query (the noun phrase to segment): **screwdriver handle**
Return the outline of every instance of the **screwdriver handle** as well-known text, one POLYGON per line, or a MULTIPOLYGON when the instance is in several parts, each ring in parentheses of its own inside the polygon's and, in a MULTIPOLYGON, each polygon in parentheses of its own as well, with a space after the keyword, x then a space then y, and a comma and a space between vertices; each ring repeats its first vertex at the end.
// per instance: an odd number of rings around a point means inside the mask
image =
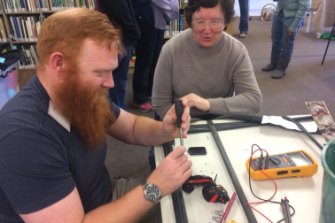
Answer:
POLYGON ((178 99, 178 100, 175 101, 175 107, 177 118, 177 128, 179 128, 180 141, 180 145, 182 145, 183 147, 184 144, 182 136, 182 131, 181 127, 182 119, 182 115, 184 111, 184 108, 182 104, 182 101, 178 99))
POLYGON ((178 99, 178 100, 175 101, 175 108, 177 116, 177 127, 180 128, 181 128, 182 118, 181 118, 184 111, 184 108, 182 104, 182 101, 178 99))

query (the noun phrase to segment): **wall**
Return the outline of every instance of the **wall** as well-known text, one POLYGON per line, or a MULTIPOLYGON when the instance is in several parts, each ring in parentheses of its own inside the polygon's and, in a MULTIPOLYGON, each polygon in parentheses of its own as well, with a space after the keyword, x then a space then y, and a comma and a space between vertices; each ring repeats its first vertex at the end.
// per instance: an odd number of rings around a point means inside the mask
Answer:
MULTIPOLYGON (((250 16, 260 16, 261 12, 262 9, 264 5, 269 3, 274 4, 276 4, 277 3, 272 0, 249 0, 250 7, 249 12, 250 16)), ((240 16, 239 5, 239 1, 237 0, 235 0, 235 5, 234 7, 235 11, 235 15, 239 17, 240 16)))

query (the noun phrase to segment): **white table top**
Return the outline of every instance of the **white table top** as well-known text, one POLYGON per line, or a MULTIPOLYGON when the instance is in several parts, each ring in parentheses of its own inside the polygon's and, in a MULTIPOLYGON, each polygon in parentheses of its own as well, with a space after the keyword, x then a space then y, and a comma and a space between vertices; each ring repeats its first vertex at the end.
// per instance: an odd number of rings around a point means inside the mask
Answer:
MULTIPOLYGON (((258 126, 231 130, 219 131, 218 133, 239 181, 249 202, 260 201, 253 197, 249 187, 248 173, 245 164, 246 160, 250 158, 252 144, 257 144, 262 148, 267 150, 270 154, 275 154, 298 150, 305 150, 318 162, 318 170, 316 174, 311 177, 301 178, 293 178, 277 179, 278 190, 273 200, 277 201, 286 196, 297 212, 292 218, 292 222, 318 222, 319 218, 321 198, 321 191, 323 175, 323 169, 320 158, 321 150, 306 136, 302 133, 295 131, 286 130, 279 127, 269 126, 258 126)), ((235 190, 225 166, 220 153, 210 132, 206 133, 189 134, 184 141, 186 147, 199 146, 205 146, 207 150, 207 155, 195 156, 188 156, 192 161, 192 175, 206 175, 214 178, 217 173, 216 183, 222 185, 228 192, 230 197, 235 190)), ((210 203, 204 200, 200 187, 189 194, 183 192, 183 196, 186 209, 187 217, 189 223, 217 222, 213 218, 217 210, 223 210, 228 205, 210 203)), ((275 222, 283 218, 281 207, 277 204, 265 203, 267 204, 253 205, 256 209, 275 222)), ((273 181, 257 181, 251 180, 253 189, 256 194, 264 199, 268 199, 275 191, 273 181)), ((171 223, 176 222, 174 213, 172 200, 171 196, 165 196, 161 202, 162 217, 164 223, 171 223)), ((246 223, 247 219, 240 202, 238 196, 229 214, 228 219, 233 219, 239 223, 246 223)), ((155 156, 157 164, 164 157, 162 147, 155 147, 155 156)), ((254 210, 254 214, 258 222, 270 222, 254 210)), ((321 143, 325 143, 321 136, 317 135, 316 137, 321 143)), ((179 144, 178 138, 175 142, 176 146, 179 144)))

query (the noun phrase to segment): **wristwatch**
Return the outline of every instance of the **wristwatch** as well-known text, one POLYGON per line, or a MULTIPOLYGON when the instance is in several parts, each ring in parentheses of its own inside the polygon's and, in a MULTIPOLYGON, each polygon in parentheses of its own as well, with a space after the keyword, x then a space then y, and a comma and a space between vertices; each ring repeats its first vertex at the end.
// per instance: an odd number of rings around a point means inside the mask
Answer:
POLYGON ((144 196, 146 200, 156 203, 160 201, 161 197, 161 193, 159 189, 156 185, 146 182, 144 185, 143 192, 144 190, 144 196))

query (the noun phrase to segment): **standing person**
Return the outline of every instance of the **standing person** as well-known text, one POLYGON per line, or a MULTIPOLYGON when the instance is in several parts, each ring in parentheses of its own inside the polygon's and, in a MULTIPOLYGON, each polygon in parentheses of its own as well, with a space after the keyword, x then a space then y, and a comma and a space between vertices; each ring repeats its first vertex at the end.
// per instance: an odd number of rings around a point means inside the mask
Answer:
POLYGON ((152 111, 151 97, 152 91, 152 85, 155 67, 164 41, 164 32, 169 21, 178 17, 179 7, 178 1, 174 0, 143 0, 134 0, 134 6, 138 23, 142 34, 140 39, 135 47, 136 57, 134 74, 133 79, 133 100, 136 107, 143 112, 148 112, 152 111))
POLYGON ((239 0, 240 13, 240 17, 239 28, 240 32, 239 37, 242 38, 246 38, 248 34, 248 30, 249 14, 249 0, 239 0))
POLYGON ((150 68, 149 89, 148 95, 152 96, 152 90, 154 74, 156 66, 162 47, 164 43, 164 34, 166 29, 169 22, 178 18, 179 16, 179 1, 177 0, 151 0, 151 5, 153 10, 155 23, 154 25, 156 34, 156 40, 154 46, 154 52, 152 62, 152 64, 150 68))
POLYGON ((302 25, 303 20, 306 14, 309 9, 311 4, 310 0, 279 0, 276 8, 276 12, 273 18, 272 27, 272 40, 271 59, 269 64, 262 68, 262 71, 268 72, 272 71, 271 77, 274 79, 280 79, 286 75, 286 69, 290 62, 294 47, 294 42, 297 34, 302 25))
MULTIPOLYGON (((317 39, 321 38, 321 36, 324 30, 324 23, 325 13, 324 15, 325 9, 325 0, 313 0, 312 3, 312 8, 315 12, 315 15, 313 16, 314 20, 314 25, 316 36, 317 39)), ((309 12, 312 14, 313 12, 314 11, 309 12)), ((312 16, 311 14, 310 16, 312 16)))
POLYGON ((125 54, 119 58, 119 64, 117 68, 113 71, 113 77, 115 85, 114 88, 109 89, 109 96, 111 101, 112 101, 120 107, 127 110, 127 107, 125 102, 126 88, 126 84, 128 77, 129 64, 132 56, 132 52, 134 47, 136 43, 140 37, 140 32, 133 9, 132 0, 96 0, 97 9, 107 15, 112 23, 122 31, 122 39, 125 51, 125 54))
POLYGON ((222 31, 231 20, 234 13, 234 0, 193 0, 188 2, 184 10, 186 22, 189 28, 170 39, 163 47, 156 67, 154 79, 152 100, 155 110, 160 117, 164 117, 168 110, 175 100, 181 98, 184 103, 191 107, 191 115, 217 114, 217 115, 240 114, 255 114, 261 109, 262 96, 256 80, 252 64, 245 46, 238 40, 222 31))
MULTIPOLYGON (((47 18, 42 25, 37 44, 39 59, 37 75, 31 78, 28 84, 3 107, 0 112, 0 222, 54 223, 105 222, 137 222, 156 205, 160 198, 178 189, 191 176, 191 163, 185 154, 185 148, 181 146, 175 148, 148 178, 145 185, 138 185, 131 181, 121 180, 111 180, 104 164, 106 156, 106 134, 132 144, 155 145, 171 140, 178 135, 175 110, 173 106, 161 122, 145 117, 138 117, 108 102, 106 89, 113 86, 112 71, 117 67, 119 54, 122 47, 119 30, 112 26, 107 16, 97 11, 81 8, 75 8, 54 13, 47 18)), ((189 127, 189 109, 186 105, 182 118, 182 134, 185 138, 189 127)), ((141 222, 157 222, 150 218, 141 222)))

